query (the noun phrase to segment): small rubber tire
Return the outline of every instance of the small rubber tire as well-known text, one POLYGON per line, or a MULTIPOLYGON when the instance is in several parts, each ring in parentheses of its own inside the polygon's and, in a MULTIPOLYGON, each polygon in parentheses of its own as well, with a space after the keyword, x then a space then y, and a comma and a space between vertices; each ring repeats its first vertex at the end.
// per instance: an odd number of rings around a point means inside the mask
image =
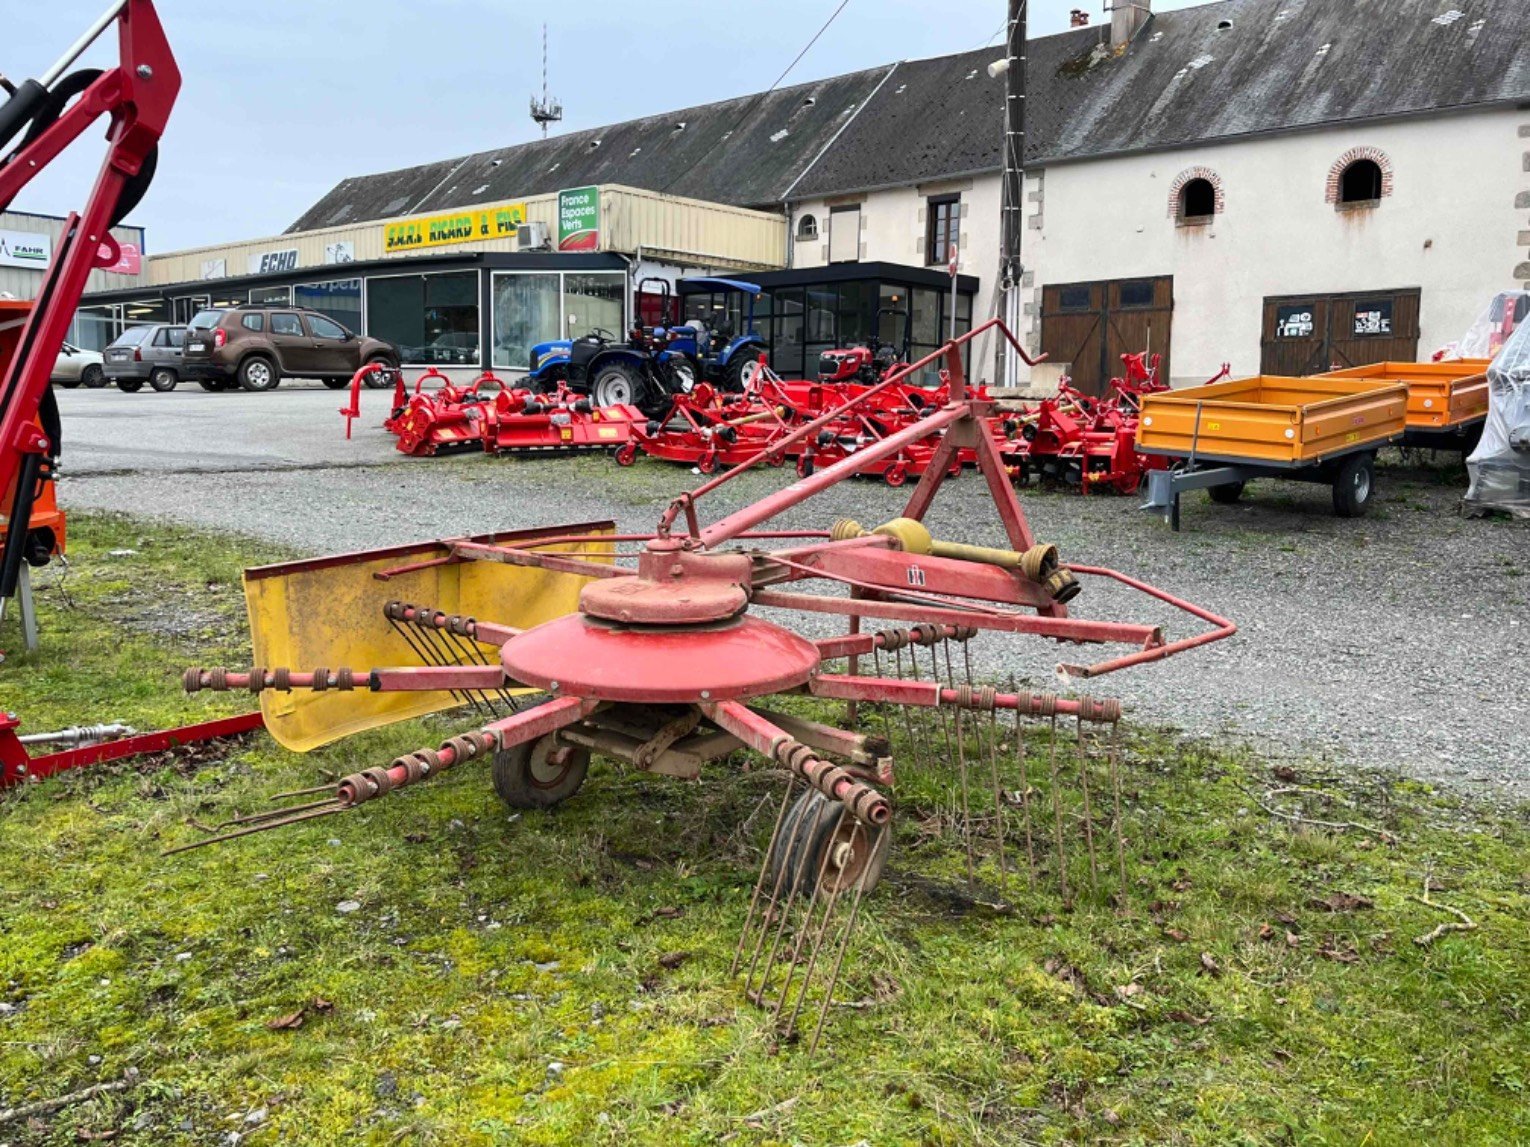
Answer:
POLYGON ((179 381, 178 375, 173 369, 163 367, 152 370, 149 380, 149 384, 154 391, 161 393, 168 393, 175 390, 179 381))
POLYGON ((895 464, 887 469, 884 474, 884 481, 889 487, 900 488, 905 484, 908 478, 908 470, 901 464, 895 464))
MULTIPOLYGON (((824 866, 825 852, 837 841, 864 841, 867 828, 846 811, 841 815, 828 806, 837 804, 815 789, 810 789, 797 798, 782 821, 770 859, 770 886, 780 898, 788 897, 800 876, 816 882, 822 867, 821 897, 830 894, 838 882, 840 894, 853 893, 855 883, 865 870, 864 894, 870 894, 879 882, 887 860, 892 834, 885 826, 878 834, 875 845, 854 850, 852 862, 842 870, 824 866)), ((811 890, 805 886, 800 895, 807 895, 811 890)))
POLYGON ((796 465, 796 472, 799 478, 805 478, 812 475, 815 467, 814 460, 809 456, 805 454, 799 456, 796 465))
POLYGON ((1212 487, 1207 488, 1208 496, 1212 502, 1224 505, 1232 505, 1238 503, 1245 491, 1246 483, 1241 481, 1212 487))
POLYGON ((638 449, 634 443, 628 443, 619 448, 615 455, 615 460, 618 465, 624 468, 634 465, 637 457, 638 449))
POLYGON ((333 390, 342 390, 349 386, 350 380, 343 378, 325 378, 321 380, 326 388, 333 390))
POLYGON ((558 746, 557 733, 550 733, 532 742, 501 750, 494 755, 491 771, 496 792, 509 807, 517 809, 549 809, 574 796, 586 778, 590 759, 589 750, 573 746, 558 746))
POLYGON ((251 355, 240 363, 238 371, 239 384, 246 392, 259 393, 273 390, 280 384, 281 376, 279 369, 273 361, 264 355, 251 355))
POLYGON ((144 379, 134 379, 122 378, 117 380, 115 384, 118 389, 124 393, 136 393, 142 389, 144 385, 144 379))
MULTIPOLYGON (((384 372, 374 372, 367 375, 364 380, 364 385, 370 389, 385 389, 393 387, 393 380, 384 372)), ((365 365, 377 364, 383 367, 386 372, 399 369, 398 364, 387 358, 381 357, 375 357, 368 360, 365 365)), ((336 390, 349 385, 349 379, 344 379, 336 390)))
POLYGON ((697 463, 697 469, 704 475, 710 475, 716 472, 718 465, 718 458, 715 451, 709 451, 700 457, 697 463))
POLYGON ((1374 456, 1368 453, 1360 453, 1344 459, 1337 472, 1333 486, 1333 505, 1336 516, 1347 519, 1360 517, 1366 514, 1373 499, 1375 483, 1374 456))
POLYGON ((107 385, 107 379, 101 366, 92 364, 83 368, 81 375, 81 382, 87 389, 101 389, 107 385))

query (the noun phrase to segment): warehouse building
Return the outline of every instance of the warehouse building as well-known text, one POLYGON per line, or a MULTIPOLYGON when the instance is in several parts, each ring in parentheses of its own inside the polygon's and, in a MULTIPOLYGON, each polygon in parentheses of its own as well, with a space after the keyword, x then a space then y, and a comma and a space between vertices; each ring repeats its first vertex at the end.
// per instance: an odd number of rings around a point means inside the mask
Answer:
MULTIPOLYGON (((8 297, 25 301, 35 299, 45 276, 51 265, 66 221, 64 217, 15 211, 0 212, 0 298, 8 297)), ((110 231, 118 246, 116 261, 110 266, 92 271, 87 281, 87 292, 105 292, 138 286, 146 281, 143 230, 132 226, 119 226, 110 231)))
MULTIPOLYGON (((1030 42, 1022 338, 1050 361, 1020 380, 1044 387, 1066 371, 1086 390, 1101 391, 1125 351, 1160 352, 1175 383, 1199 382, 1228 361, 1235 371, 1307 373, 1335 363, 1418 357, 1459 336, 1494 290, 1530 281, 1530 57, 1530 9, 1520 0, 1362 0, 1228 0, 1155 15, 1145 0, 1122 1, 1107 23, 1030 42)), ((532 342, 658 316, 659 285, 698 271, 743 274, 765 286, 756 318, 783 373, 809 369, 819 349, 879 333, 921 351, 956 330, 997 314, 1004 84, 987 73, 1002 47, 881 67, 793 87, 339 183, 279 237, 150 259, 144 288, 94 295, 81 315, 97 324, 123 321, 146 306, 179 321, 208 303, 248 300, 307 304, 404 347, 409 362, 517 369, 532 342), (961 271, 953 289, 947 270, 954 246, 961 271)), ((742 318, 736 298, 685 292, 687 314, 742 318)), ((971 357, 975 373, 994 381, 992 338, 971 357)))

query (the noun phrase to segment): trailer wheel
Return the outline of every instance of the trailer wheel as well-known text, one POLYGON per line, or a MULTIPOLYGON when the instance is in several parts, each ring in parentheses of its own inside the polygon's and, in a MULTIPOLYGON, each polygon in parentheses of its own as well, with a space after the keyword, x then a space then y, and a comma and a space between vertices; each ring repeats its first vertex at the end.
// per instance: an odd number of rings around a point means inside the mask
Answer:
POLYGON ((1213 502, 1224 505, 1236 504, 1245 492, 1246 482, 1241 481, 1207 488, 1208 496, 1213 502))
POLYGON ((1374 492, 1374 456, 1368 453, 1353 455, 1344 460, 1340 467, 1333 486, 1333 502, 1335 514, 1342 518, 1353 518, 1363 516, 1368 510, 1374 492))
POLYGON ((151 374, 149 381, 150 385, 155 392, 167 393, 175 390, 179 381, 178 376, 174 370, 162 367, 154 370, 151 374))
POLYGON ((810 892, 810 885, 822 876, 819 887, 824 896, 838 889, 841 894, 851 893, 864 872, 864 893, 870 893, 880 881, 890 847, 891 833, 884 828, 876 833, 875 841, 868 840, 868 829, 846 811, 817 790, 807 790, 790 806, 777 834, 770 859, 771 885, 780 897, 788 896, 801 878, 804 886, 799 895, 810 892), (837 855, 840 844, 850 844, 850 853, 837 855))
POLYGON ((107 386, 107 379, 101 366, 93 364, 84 367, 81 376, 81 382, 87 389, 99 389, 107 386))
POLYGON ((248 392, 262 392, 275 389, 279 385, 281 377, 277 366, 268 358, 262 355, 252 355, 244 360, 239 366, 238 377, 241 387, 248 392))
POLYGON ((141 390, 144 384, 144 380, 138 379, 118 378, 115 383, 118 389, 125 393, 135 393, 141 390))
POLYGON ((552 732, 532 742, 497 751, 492 764, 492 778, 497 793, 509 807, 519 809, 546 809, 556 806, 574 795, 584 783, 590 760, 589 751, 579 747, 559 745, 557 734, 552 732))

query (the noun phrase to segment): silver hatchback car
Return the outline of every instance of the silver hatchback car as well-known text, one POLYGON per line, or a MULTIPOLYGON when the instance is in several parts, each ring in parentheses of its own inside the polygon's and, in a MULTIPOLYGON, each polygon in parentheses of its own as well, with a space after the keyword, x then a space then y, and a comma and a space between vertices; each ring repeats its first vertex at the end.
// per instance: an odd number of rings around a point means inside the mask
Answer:
POLYGON ((132 393, 142 389, 145 381, 157 392, 167 392, 175 389, 183 373, 182 362, 185 326, 161 323, 130 327, 104 350, 104 368, 107 379, 124 392, 132 393))

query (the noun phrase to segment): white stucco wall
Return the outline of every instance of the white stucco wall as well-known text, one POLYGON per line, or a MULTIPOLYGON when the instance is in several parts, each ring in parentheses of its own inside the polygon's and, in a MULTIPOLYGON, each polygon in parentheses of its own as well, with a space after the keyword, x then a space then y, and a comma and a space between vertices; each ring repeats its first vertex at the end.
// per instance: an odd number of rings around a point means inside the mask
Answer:
POLYGON ((1515 207, 1530 187, 1522 125, 1530 123, 1530 114, 1509 109, 1348 128, 1050 167, 1043 172, 1040 203, 1026 203, 1034 222, 1026 231, 1025 266, 1035 271, 1035 303, 1045 284, 1174 275, 1173 370, 1176 386, 1202 381, 1229 360, 1237 374, 1258 373, 1263 302, 1267 296, 1422 288, 1420 357, 1461 336, 1496 291, 1516 286, 1528 213, 1515 207), (1392 190, 1376 210, 1338 211, 1324 198, 1330 167, 1353 147, 1377 147, 1391 160, 1392 190), (1215 170, 1225 195, 1225 212, 1209 227, 1176 227, 1168 205, 1175 176, 1196 165, 1215 170))
MULTIPOLYGON (((1000 241, 1001 180, 996 174, 891 189, 842 198, 806 200, 793 204, 791 223, 794 237, 798 221, 807 213, 818 221, 818 241, 793 240, 791 266, 798 268, 825 266, 829 260, 829 216, 833 206, 859 201, 861 212, 860 262, 879 261, 917 267, 925 267, 927 226, 925 210, 929 197, 961 194, 960 272, 979 278, 979 291, 974 300, 974 325, 993 315, 993 293, 1000 241)), ((980 349, 973 365, 980 378, 987 382, 992 376, 992 349, 985 354, 980 349)))

